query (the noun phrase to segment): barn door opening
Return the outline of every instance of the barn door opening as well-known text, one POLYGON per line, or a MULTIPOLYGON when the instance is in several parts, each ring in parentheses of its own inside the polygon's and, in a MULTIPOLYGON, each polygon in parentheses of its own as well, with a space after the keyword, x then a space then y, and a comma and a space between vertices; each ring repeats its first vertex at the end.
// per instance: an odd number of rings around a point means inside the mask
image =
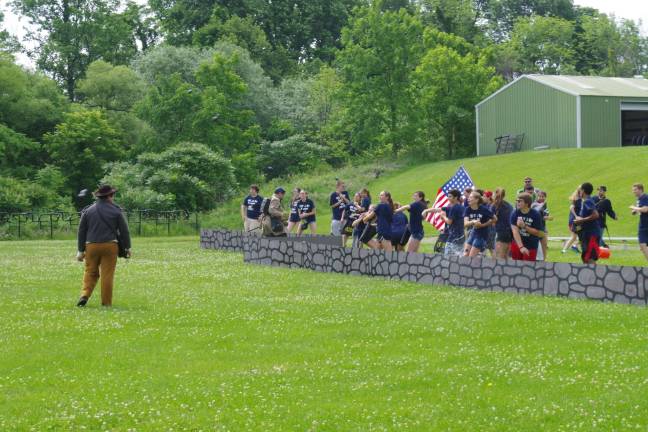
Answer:
POLYGON ((621 105, 622 135, 622 146, 648 145, 648 103, 625 103, 621 105))

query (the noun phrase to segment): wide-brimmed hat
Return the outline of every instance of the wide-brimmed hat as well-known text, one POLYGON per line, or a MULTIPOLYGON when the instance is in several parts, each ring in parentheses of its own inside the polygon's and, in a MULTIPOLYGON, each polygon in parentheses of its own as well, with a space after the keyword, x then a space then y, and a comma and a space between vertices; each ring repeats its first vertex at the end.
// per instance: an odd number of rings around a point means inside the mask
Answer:
POLYGON ((116 189, 109 185, 101 185, 94 193, 95 198, 96 197, 103 197, 111 195, 118 191, 116 189))

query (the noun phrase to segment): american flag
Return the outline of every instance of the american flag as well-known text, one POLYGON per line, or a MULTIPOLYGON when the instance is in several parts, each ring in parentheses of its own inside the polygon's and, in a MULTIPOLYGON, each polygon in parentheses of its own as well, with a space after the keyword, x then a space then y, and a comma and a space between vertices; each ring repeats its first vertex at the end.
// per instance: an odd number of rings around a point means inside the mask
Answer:
MULTIPOLYGON (((450 190, 455 189, 459 190, 462 194, 466 187, 473 187, 474 185, 468 173, 462 165, 457 171, 454 176, 447 181, 438 191, 435 201, 432 208, 440 208, 448 205, 449 203, 447 196, 450 190)), ((434 226, 438 230, 443 230, 445 223, 438 213, 431 213, 426 216, 426 220, 434 226)))

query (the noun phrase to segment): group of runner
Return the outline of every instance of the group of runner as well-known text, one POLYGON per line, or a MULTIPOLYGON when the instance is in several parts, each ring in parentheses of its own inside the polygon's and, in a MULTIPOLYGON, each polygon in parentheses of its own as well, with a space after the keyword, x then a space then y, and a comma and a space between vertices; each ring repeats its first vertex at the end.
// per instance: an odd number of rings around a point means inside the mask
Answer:
MULTIPOLYGON (((411 203, 404 205, 394 201, 389 191, 380 192, 377 203, 372 203, 371 193, 365 187, 350 197, 343 181, 337 180, 335 191, 330 194, 329 203, 332 213, 331 234, 341 236, 345 247, 352 238, 352 246, 361 248, 365 245, 375 249, 417 252, 424 237, 423 221, 430 217, 441 218, 446 225, 441 239, 446 240, 441 252, 449 256, 475 256, 488 254, 492 257, 529 261, 544 260, 547 256, 547 221, 552 219, 547 206, 547 193, 535 187, 530 177, 524 179, 524 187, 517 191, 514 206, 507 202, 505 188, 498 188, 493 191, 467 188, 462 192, 455 189, 447 193, 448 205, 431 209, 423 191, 413 192, 411 203)), ((561 252, 571 249, 580 252, 583 263, 597 262, 602 247, 606 246, 602 234, 606 226, 606 216, 616 220, 616 215, 606 194, 606 186, 599 186, 597 195, 593 196, 594 189, 591 183, 586 182, 579 187, 571 198, 569 226, 572 237, 565 244, 561 252), (580 251, 575 244, 576 240, 580 242, 580 251)), ((295 187, 290 202, 287 232, 301 234, 310 229, 311 234, 316 234, 316 208, 307 191, 295 187)), ((640 214, 639 239, 641 249, 648 260, 648 198, 641 184, 636 184, 632 187, 638 203, 630 208, 633 214, 640 214)), ((258 194, 258 188, 253 186, 244 201, 242 211, 246 231, 254 230, 254 220, 259 218, 262 199, 258 194)))

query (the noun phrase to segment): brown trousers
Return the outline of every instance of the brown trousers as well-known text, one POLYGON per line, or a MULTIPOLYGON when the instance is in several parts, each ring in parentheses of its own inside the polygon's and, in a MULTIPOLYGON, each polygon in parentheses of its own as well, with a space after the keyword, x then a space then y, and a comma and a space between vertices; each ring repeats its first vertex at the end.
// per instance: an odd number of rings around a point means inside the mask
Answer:
POLYGON ((85 260, 85 269, 83 283, 83 288, 80 295, 90 298, 99 278, 101 278, 101 303, 105 306, 112 306, 112 299, 114 275, 118 256, 118 245, 114 242, 108 242, 106 243, 90 243, 86 245, 85 260))

